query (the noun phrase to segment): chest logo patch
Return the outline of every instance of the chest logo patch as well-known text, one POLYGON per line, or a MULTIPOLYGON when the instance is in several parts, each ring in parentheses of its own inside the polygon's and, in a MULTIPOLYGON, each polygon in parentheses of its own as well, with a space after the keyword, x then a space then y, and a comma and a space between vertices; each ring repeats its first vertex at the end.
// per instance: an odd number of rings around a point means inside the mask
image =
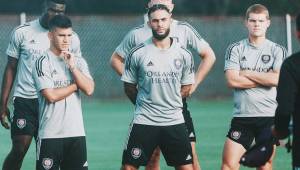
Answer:
POLYGON ((261 58, 262 62, 266 64, 266 63, 270 62, 271 58, 271 56, 269 55, 262 55, 261 58))
POLYGON ((176 59, 175 58, 174 63, 175 68, 179 70, 182 66, 183 65, 182 60, 178 59, 176 59))

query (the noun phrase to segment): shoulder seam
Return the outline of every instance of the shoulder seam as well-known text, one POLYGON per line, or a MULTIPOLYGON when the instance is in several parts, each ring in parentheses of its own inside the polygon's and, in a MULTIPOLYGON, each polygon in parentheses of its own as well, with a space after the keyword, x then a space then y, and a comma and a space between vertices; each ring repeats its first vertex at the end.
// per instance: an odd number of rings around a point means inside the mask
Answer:
POLYGON ((47 56, 43 56, 37 60, 35 64, 36 64, 36 69, 38 77, 44 76, 44 74, 42 70, 42 64, 44 60, 46 57, 47 56))
POLYGON ((193 33, 197 36, 199 40, 203 39, 196 29, 188 23, 183 21, 178 21, 178 25, 182 25, 187 27, 191 29, 193 33))
POLYGON ((228 53, 226 60, 229 60, 232 52, 233 48, 241 44, 239 43, 241 42, 237 42, 232 44, 228 47, 227 53, 228 53))
POLYGON ((142 43, 138 45, 131 50, 127 58, 126 57, 127 62, 126 60, 125 70, 126 69, 130 68, 132 55, 137 51, 142 48, 146 46, 144 45, 146 44, 142 43))

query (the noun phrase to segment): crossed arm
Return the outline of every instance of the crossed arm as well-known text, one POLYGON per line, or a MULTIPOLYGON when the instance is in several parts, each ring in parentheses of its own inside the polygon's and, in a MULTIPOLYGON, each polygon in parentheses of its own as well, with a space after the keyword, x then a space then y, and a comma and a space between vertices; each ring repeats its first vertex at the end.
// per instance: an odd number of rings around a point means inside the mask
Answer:
POLYGON ((229 88, 235 88, 244 89, 253 88, 259 86, 273 87, 277 86, 279 77, 279 71, 270 71, 266 73, 262 72, 251 71, 247 70, 242 71, 234 70, 226 70, 225 75, 227 82, 227 84, 229 88))

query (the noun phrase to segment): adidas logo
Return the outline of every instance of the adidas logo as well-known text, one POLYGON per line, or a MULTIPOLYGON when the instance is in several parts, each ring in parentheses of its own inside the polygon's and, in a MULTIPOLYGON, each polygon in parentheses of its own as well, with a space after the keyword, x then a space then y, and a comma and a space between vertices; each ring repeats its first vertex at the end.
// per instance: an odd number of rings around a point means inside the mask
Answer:
POLYGON ((190 133, 189 137, 195 137, 194 133, 192 133, 194 132, 190 133))
POLYGON ((83 166, 84 167, 88 167, 88 162, 86 161, 83 166))
POLYGON ((35 44, 35 40, 33 38, 30 42, 31 44, 35 44))
POLYGON ((246 57, 244 55, 241 60, 242 61, 247 61, 246 57))
POLYGON ((153 66, 154 65, 151 60, 147 65, 148 66, 153 66))
POLYGON ((186 160, 191 160, 192 158, 190 154, 186 157, 186 160))

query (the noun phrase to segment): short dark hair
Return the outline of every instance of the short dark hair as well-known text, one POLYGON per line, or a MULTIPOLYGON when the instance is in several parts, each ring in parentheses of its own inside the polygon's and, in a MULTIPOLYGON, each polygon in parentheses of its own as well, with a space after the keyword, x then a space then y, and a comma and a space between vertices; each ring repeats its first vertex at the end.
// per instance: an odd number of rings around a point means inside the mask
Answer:
POLYGON ((72 27, 72 23, 69 17, 68 17, 64 15, 57 15, 53 17, 49 22, 49 30, 52 31, 56 28, 70 28, 72 27))
POLYGON ((66 4, 66 1, 64 0, 46 0, 47 3, 52 2, 59 4, 66 4))
POLYGON ((169 14, 170 12, 170 11, 166 5, 160 4, 154 4, 153 6, 149 8, 148 13, 148 17, 150 17, 150 14, 158 10, 164 10, 168 12, 169 14))
POLYGON ((299 31, 300 31, 300 12, 296 17, 296 30, 299 31))

